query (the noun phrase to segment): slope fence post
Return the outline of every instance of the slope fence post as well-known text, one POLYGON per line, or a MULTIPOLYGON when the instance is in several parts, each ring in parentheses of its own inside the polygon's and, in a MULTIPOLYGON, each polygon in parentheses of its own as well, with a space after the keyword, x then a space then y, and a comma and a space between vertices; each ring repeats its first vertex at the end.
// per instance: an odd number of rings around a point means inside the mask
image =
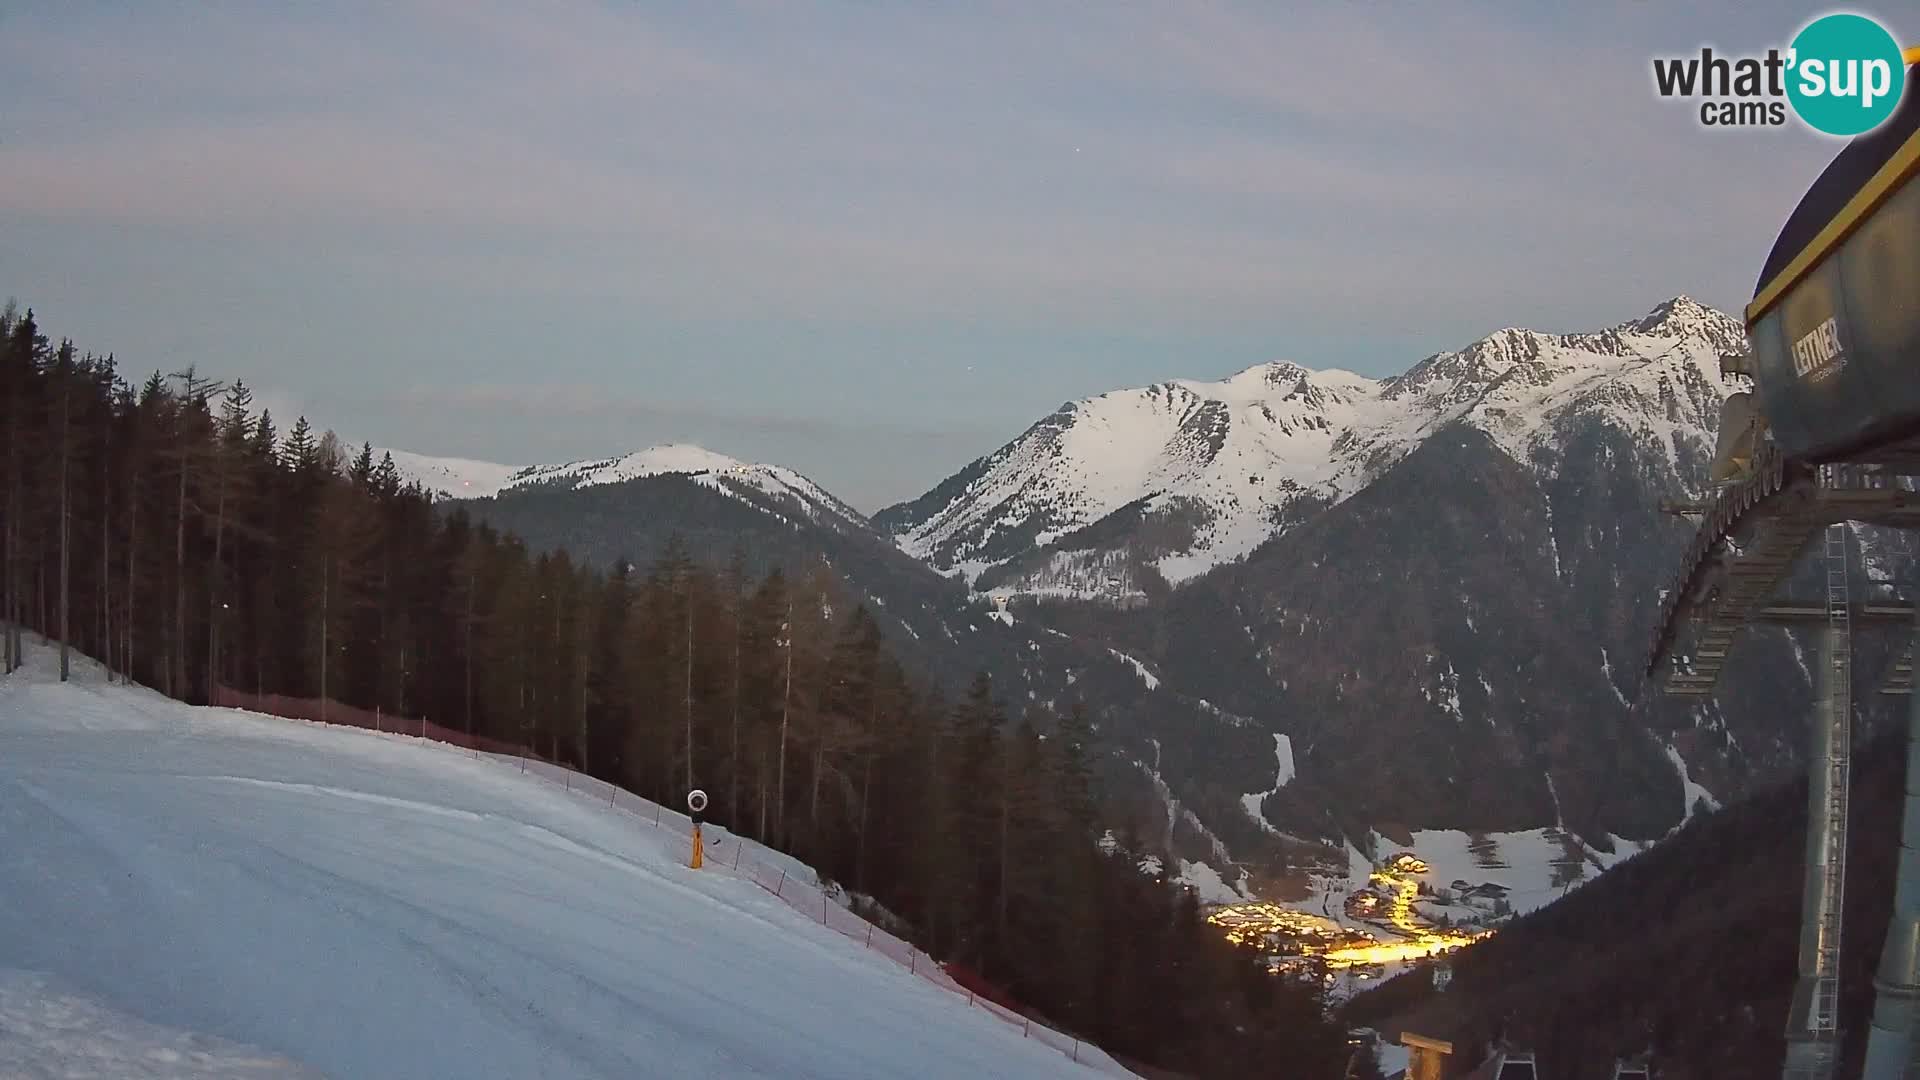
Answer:
POLYGON ((776 896, 781 896, 783 893, 784 885, 786 878, 786 871, 781 870, 781 878, 775 890, 776 896))
POLYGON ((870 949, 873 937, 874 925, 869 922, 866 937, 866 947, 870 949))
POLYGON ((743 843, 741 839, 736 836, 736 850, 733 864, 733 868, 737 870, 738 868, 743 848, 743 843))

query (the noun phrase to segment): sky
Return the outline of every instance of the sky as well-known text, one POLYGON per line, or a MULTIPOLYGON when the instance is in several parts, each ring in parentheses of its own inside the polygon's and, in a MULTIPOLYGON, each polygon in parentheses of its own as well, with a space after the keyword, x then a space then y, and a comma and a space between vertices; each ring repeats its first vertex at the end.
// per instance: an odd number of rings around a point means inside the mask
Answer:
MULTIPOLYGON (((1509 325, 1564 332, 1615 325, 1681 292, 1733 312, 1745 302, 1780 223, 1839 144, 1796 128, 1708 132, 1690 106, 1653 95, 1651 57, 1781 45, 1822 7, 1779 3, 1167 2, 852 3, 407 0, 303 5, 0 0, 0 292, 36 309, 45 328, 140 372, 185 368, 249 382, 283 427, 299 412, 355 442, 517 464, 599 457, 673 440, 799 469, 863 510, 917 495, 1070 399, 1173 378, 1215 378, 1273 359, 1385 375, 1509 325)), ((1920 44, 1920 11, 1863 8, 1920 44)))

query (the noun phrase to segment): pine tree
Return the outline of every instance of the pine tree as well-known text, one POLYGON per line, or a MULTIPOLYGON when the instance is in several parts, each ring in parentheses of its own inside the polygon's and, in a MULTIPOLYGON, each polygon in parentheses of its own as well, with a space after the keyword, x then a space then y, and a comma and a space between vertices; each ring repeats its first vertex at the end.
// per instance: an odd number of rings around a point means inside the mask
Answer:
POLYGON ((207 684, 211 695, 222 682, 219 654, 221 631, 231 608, 229 574, 224 561, 229 515, 234 503, 246 497, 250 488, 243 481, 251 435, 251 392, 242 381, 236 380, 223 397, 215 431, 211 464, 213 495, 213 548, 208 593, 207 684))
POLYGON ((1340 1069, 1346 1049, 1319 996, 1271 980, 1207 929, 1193 900, 1100 850, 1094 725, 1079 707, 1057 718, 1030 707, 1010 730, 984 674, 953 707, 940 685, 902 667, 882 633, 888 617, 845 602, 845 585, 817 558, 795 579, 775 568, 753 584, 741 551, 720 572, 696 563, 676 538, 639 583, 626 559, 598 574, 559 551, 537 554, 458 509, 443 513, 365 443, 353 461, 302 417, 281 443, 267 413, 249 421, 246 388, 237 382, 213 408, 213 384, 188 370, 172 383, 156 371, 137 393, 117 376, 113 359, 50 346, 31 317, 0 311, 0 653, 16 667, 24 628, 105 660, 117 675, 187 699, 238 686, 419 717, 460 717, 473 733, 511 739, 675 803, 686 785, 725 786, 728 824, 808 857, 824 877, 845 882, 911 921, 914 936, 938 957, 983 971, 1043 1013, 1147 1061, 1205 1075, 1251 1073, 1282 1060, 1312 1076, 1340 1069))
POLYGON ((280 453, 281 462, 297 475, 306 476, 317 473, 320 469, 317 445, 310 425, 305 416, 301 415, 297 419, 280 453))
POLYGON ((76 377, 73 342, 65 339, 56 353, 50 374, 57 386, 59 419, 57 428, 58 478, 58 538, 59 560, 58 585, 58 621, 60 678, 63 683, 70 678, 70 653, 71 631, 70 614, 71 534, 71 477, 75 435, 72 423, 74 382, 76 377))

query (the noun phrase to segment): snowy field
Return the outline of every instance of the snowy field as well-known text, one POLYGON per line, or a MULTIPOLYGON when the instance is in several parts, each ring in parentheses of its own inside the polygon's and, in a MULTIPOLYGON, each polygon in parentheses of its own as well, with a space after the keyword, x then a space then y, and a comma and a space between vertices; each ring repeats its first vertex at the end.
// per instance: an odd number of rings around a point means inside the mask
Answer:
POLYGON ((148 692, 106 685, 97 666, 81 661, 75 684, 58 685, 45 648, 0 685, 0 1071, 7 1077, 673 1077, 1029 1077, 1093 1075, 1089 1069, 801 914, 750 882, 723 872, 686 870, 677 838, 499 763, 409 739, 180 705, 148 692))
POLYGON ((1571 887, 1576 887, 1640 851, 1643 845, 1614 837, 1615 853, 1604 853, 1583 847, 1576 863, 1568 853, 1566 843, 1543 828, 1517 832, 1480 834, 1478 840, 1468 833, 1450 830, 1415 830, 1411 849, 1402 848, 1375 834, 1383 854, 1411 850, 1431 866, 1427 873, 1415 875, 1436 889, 1450 889, 1454 880, 1498 884, 1509 890, 1506 898, 1517 915, 1527 913, 1549 904, 1571 887), (1575 875, 1570 884, 1562 884, 1566 875, 1575 875))

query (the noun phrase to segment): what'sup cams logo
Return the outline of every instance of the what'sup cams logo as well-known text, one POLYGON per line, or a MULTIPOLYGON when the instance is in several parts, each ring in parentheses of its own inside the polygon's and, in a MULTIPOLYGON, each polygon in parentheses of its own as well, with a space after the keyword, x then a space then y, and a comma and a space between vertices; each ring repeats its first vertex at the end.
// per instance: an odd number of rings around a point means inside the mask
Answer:
POLYGON ((1920 62, 1920 47, 1903 51, 1893 33, 1874 19, 1853 13, 1834 13, 1817 18, 1800 29, 1786 49, 1770 48, 1764 55, 1724 56, 1705 46, 1698 54, 1653 59, 1654 86, 1659 97, 1697 101, 1700 124, 1711 128, 1776 127, 1786 125, 1790 112, 1813 130, 1835 137, 1852 137, 1875 129, 1892 115, 1906 88, 1906 64, 1920 62))

